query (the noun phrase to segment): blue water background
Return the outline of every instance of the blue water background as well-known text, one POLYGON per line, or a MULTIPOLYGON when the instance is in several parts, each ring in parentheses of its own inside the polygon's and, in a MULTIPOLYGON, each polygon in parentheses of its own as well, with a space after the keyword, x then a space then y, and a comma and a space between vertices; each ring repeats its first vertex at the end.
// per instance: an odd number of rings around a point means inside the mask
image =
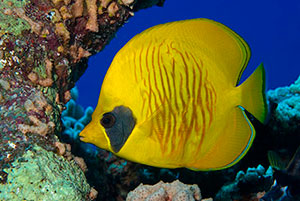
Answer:
POLYGON ((270 89, 291 84, 296 80, 300 73, 300 0, 249 0, 245 1, 237 0, 213 0, 209 1, 201 0, 166 0, 163 7, 153 7, 136 12, 134 17, 130 18, 128 23, 117 32, 116 36, 104 50, 89 59, 89 66, 85 73, 76 84, 79 89, 79 102, 83 107, 91 106, 95 108, 97 103, 102 82, 106 72, 114 56, 123 45, 134 36, 144 30, 155 25, 167 22, 195 18, 209 18, 224 24, 232 29, 245 39, 250 46, 252 52, 252 56, 248 66, 241 80, 245 80, 262 61, 266 69, 267 81, 267 88, 270 89))

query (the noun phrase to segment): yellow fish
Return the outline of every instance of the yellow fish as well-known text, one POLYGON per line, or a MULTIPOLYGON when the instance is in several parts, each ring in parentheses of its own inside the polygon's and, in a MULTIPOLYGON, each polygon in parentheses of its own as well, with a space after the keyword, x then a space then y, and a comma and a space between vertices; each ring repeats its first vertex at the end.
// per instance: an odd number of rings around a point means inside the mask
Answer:
POLYGON ((250 50, 246 42, 238 35, 227 27, 217 22, 207 19, 193 19, 168 23, 153 27, 139 34, 130 40, 115 56, 110 66, 103 82, 97 106, 92 116, 92 120, 80 134, 82 141, 93 144, 99 147, 110 151, 116 155, 132 161, 157 167, 172 168, 184 167, 195 170, 216 170, 230 167, 239 161, 249 149, 255 136, 255 129, 246 115, 244 108, 260 121, 264 122, 267 112, 264 93, 265 87, 264 69, 261 64, 250 77, 242 85, 237 86, 250 57, 250 50))

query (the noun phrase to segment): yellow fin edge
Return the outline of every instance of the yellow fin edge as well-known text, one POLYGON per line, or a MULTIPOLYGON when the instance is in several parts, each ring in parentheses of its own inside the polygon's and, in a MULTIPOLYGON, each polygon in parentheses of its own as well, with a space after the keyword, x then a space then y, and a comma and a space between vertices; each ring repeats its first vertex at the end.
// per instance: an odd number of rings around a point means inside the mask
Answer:
POLYGON ((254 128, 254 127, 249 119, 246 114, 244 110, 245 109, 240 106, 238 106, 240 109, 250 128, 251 129, 251 133, 250 138, 245 148, 241 154, 233 161, 227 165, 217 170, 228 168, 234 165, 240 161, 246 154, 249 150, 254 140, 256 133, 255 129, 254 128))

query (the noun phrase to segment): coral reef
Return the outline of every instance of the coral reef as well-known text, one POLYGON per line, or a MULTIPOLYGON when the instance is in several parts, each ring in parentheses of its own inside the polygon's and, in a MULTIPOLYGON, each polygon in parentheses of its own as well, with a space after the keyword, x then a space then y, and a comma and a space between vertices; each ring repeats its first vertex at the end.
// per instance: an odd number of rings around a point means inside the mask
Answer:
MULTIPOLYGON (((263 168, 250 169, 245 173, 241 172, 235 177, 236 173, 249 165, 262 163, 264 167, 269 166, 265 154, 269 150, 277 150, 280 154, 292 155, 299 145, 300 137, 299 110, 300 78, 291 86, 273 90, 268 93, 268 99, 270 106, 270 119, 266 126, 258 126, 257 135, 249 154, 236 165, 228 170, 207 173, 190 171, 185 169, 171 170, 154 168, 132 163, 118 158, 108 152, 100 150, 88 149, 87 145, 82 146, 78 141, 78 133, 89 120, 92 110, 91 108, 84 110, 77 105, 72 89, 75 83, 86 70, 88 57, 102 50, 114 35, 118 28, 124 24, 133 13, 139 9, 157 4, 161 5, 163 0, 2 0, 0 4, 0 155, 0 199, 19 200, 25 199, 40 200, 46 199, 51 195, 52 199, 81 200, 124 200, 129 190, 134 189, 140 182, 154 183, 161 179, 171 181, 178 179, 185 183, 195 183, 199 185, 205 197, 214 196, 224 183, 229 182, 221 189, 227 189, 228 194, 222 196, 232 196, 238 200, 248 199, 257 199, 262 195, 258 193, 268 189, 268 185, 274 181, 263 168), (68 145, 58 141, 57 135, 62 141, 67 140, 68 145), (84 171, 90 185, 85 180, 84 171), (72 156, 76 151, 76 157, 72 156), (68 139, 63 138, 68 135, 68 139)), ((178 195, 200 199, 200 190, 199 197, 192 193, 198 192, 196 187, 192 189, 183 185, 178 195)), ((168 196, 172 195, 175 200, 176 195, 162 187, 160 182, 159 187, 150 197, 157 195, 168 196)), ((146 185, 140 188, 146 189, 146 185)))
POLYGON ((274 129, 280 132, 293 131, 300 127, 300 75, 299 78, 294 82, 296 83, 292 84, 288 87, 280 87, 274 90, 272 90, 268 91, 268 99, 270 106, 276 108, 272 111, 272 115, 271 123, 274 129))
MULTIPOLYGON (((33 147, 38 146, 45 150, 44 154, 48 151, 64 153, 64 146, 59 143, 55 134, 59 135, 62 129, 60 116, 71 96, 70 90, 87 68, 87 60, 89 56, 98 52, 109 42, 119 27, 123 25, 136 10, 134 5, 139 5, 142 0, 129 1, 105 0, 76 0, 72 1, 66 0, 2 0, 0 6, 0 133, 0 180, 1 184, 0 191, 4 192, 9 179, 13 176, 18 176, 13 174, 21 162, 19 159, 23 158, 29 151, 33 151, 33 147), (7 171, 10 167, 12 171, 7 171)), ((59 160, 61 169, 71 168, 72 164, 67 160, 59 160)), ((75 191, 83 198, 80 200, 85 200, 85 191, 75 191)), ((22 192, 26 195, 30 189, 24 187, 22 192)), ((83 161, 76 159, 84 170, 83 161)), ((45 190, 46 183, 41 183, 41 188, 45 190)), ((63 156, 71 160, 72 156, 68 154, 63 156)), ((151 5, 155 5, 156 1, 147 1, 151 5)), ((43 158, 43 155, 36 155, 37 158, 43 158)), ((39 169, 41 174, 46 169, 39 169)), ((96 192, 91 193, 95 198, 96 192)), ((78 186, 79 182, 73 184, 78 186)), ((91 187, 86 186, 82 189, 91 187)))
POLYGON ((257 200, 263 196, 263 192, 267 191, 271 186, 273 182, 273 178, 272 176, 273 172, 270 166, 266 172, 264 167, 258 164, 257 168, 248 168, 246 172, 240 171, 238 172, 234 181, 233 182, 223 186, 217 194, 215 198, 216 201, 221 200, 219 201, 242 200, 257 200))
POLYGON ((288 187, 287 186, 283 187, 277 184, 276 179, 270 190, 266 193, 265 193, 263 197, 261 197, 260 201, 298 201, 300 200, 299 196, 298 198, 292 196, 287 190, 288 187))
POLYGON ((278 151, 290 156, 294 154, 296 150, 299 146, 300 138, 300 131, 299 133, 300 125, 300 76, 294 83, 289 86, 285 87, 280 87, 274 90, 269 90, 267 94, 269 105, 271 109, 270 112, 270 119, 267 125, 267 133, 269 133, 270 144, 274 145, 268 148, 271 150, 278 151))
POLYGON ((171 183, 165 183, 161 181, 153 186, 140 184, 137 188, 129 193, 126 199, 126 201, 160 201, 165 201, 169 200, 176 201, 190 201, 201 200, 201 195, 199 187, 196 185, 188 185, 184 184, 177 180, 171 183))
POLYGON ((82 129, 91 121, 91 116, 93 112, 93 108, 89 107, 84 110, 81 106, 76 103, 76 101, 78 97, 78 91, 76 87, 75 87, 69 91, 71 91, 71 98, 69 102, 65 105, 66 109, 62 112, 61 117, 62 122, 63 126, 63 130, 59 136, 63 142, 73 144, 75 143, 82 147, 82 151, 88 152, 92 154, 97 154, 97 148, 94 146, 90 144, 83 143, 79 141, 79 134, 82 129))

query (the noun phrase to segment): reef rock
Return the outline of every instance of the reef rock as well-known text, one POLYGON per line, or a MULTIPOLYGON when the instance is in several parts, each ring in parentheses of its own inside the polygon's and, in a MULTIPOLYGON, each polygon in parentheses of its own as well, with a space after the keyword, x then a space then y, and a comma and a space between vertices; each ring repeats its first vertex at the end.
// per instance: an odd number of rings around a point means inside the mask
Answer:
POLYGON ((87 182, 83 173, 74 161, 68 161, 63 157, 51 152, 48 152, 41 147, 35 146, 30 150, 26 151, 23 156, 12 163, 12 167, 3 170, 8 174, 7 179, 7 184, 0 184, 0 200, 69 200, 78 201, 87 200, 91 191, 91 189, 87 182))
MULTIPOLYGON (((7 200, 55 200, 50 192, 54 192, 58 200, 76 200, 75 196, 82 200, 88 200, 92 198, 85 197, 90 187, 86 184, 84 174, 76 178, 83 180, 73 181, 71 177, 74 166, 67 160, 55 159, 57 150, 57 136, 62 130, 61 114, 71 97, 70 89, 74 87, 75 83, 84 72, 87 67, 88 57, 102 50, 105 45, 114 37, 117 30, 146 2, 148 7, 157 4, 162 4, 163 0, 72 0, 1 0, 0 7, 0 146, 0 188, 1 196, 22 192, 25 196, 21 198, 11 197, 7 200), (35 146, 39 146, 41 150, 31 161, 38 164, 45 161, 50 162, 41 167, 27 174, 36 177, 32 184, 22 180, 20 171, 25 173, 29 164, 21 160, 33 153, 35 146), (58 181, 57 187, 49 185, 52 179, 57 179, 53 175, 60 175, 60 173, 66 174, 66 180, 71 179, 67 186, 58 181), (54 161, 59 169, 53 169, 49 172, 47 168, 54 161), (39 198, 44 191, 50 198, 39 198), (37 184, 38 179, 42 179, 36 189, 30 188, 37 184), (48 152, 52 154, 51 162, 45 159, 49 157, 48 152), (49 173, 54 177, 51 179, 44 176, 49 173), (68 197, 64 197, 64 192, 68 192, 68 197), (26 182, 21 184, 14 182, 26 182), (72 189, 69 187, 73 183, 72 189), (60 192, 62 197, 58 196, 60 192)), ((84 124, 87 119, 83 118, 79 122, 84 124)), ((91 193, 95 199, 96 192, 91 193)), ((82 126, 78 123, 75 128, 82 126)), ((81 165, 82 161, 77 160, 81 165)))
POLYGON ((161 181, 153 186, 140 184, 137 188, 130 192, 129 193, 126 199, 126 201, 190 201, 201 200, 201 195, 199 187, 196 185, 187 185, 182 183, 178 180, 175 181, 171 183, 165 183, 161 181))

